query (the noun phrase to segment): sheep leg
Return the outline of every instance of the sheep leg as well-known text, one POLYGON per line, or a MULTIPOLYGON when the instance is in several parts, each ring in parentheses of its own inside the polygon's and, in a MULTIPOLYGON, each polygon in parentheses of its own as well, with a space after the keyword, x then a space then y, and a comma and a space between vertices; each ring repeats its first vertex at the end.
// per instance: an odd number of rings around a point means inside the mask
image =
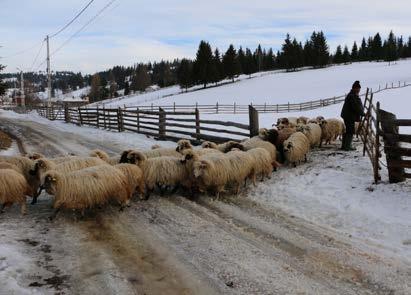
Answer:
POLYGON ((21 204, 21 213, 22 215, 26 215, 27 213, 27 211, 26 200, 24 199, 21 204))
POLYGON ((178 183, 176 186, 175 185, 171 192, 171 194, 175 194, 179 188, 179 187, 178 183))
POLYGON ((306 164, 307 162, 307 154, 304 155, 305 159, 304 160, 306 164))
POLYGON ((295 161, 293 164, 294 168, 298 167, 297 166, 297 163, 295 161))
POLYGON ((53 221, 57 216, 60 211, 60 208, 56 208, 54 212, 50 217, 49 215, 49 221, 53 221))

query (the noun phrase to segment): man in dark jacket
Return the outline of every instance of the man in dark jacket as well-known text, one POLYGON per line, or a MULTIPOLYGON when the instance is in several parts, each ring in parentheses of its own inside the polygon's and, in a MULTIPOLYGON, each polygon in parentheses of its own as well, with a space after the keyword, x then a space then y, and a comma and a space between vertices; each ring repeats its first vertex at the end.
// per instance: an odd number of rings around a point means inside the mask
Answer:
POLYGON ((355 150, 355 148, 352 148, 352 142, 355 131, 355 122, 360 122, 361 116, 365 115, 362 103, 359 95, 361 88, 360 81, 355 81, 350 92, 345 99, 345 101, 342 109, 341 116, 343 118, 346 128, 346 132, 343 137, 342 144, 342 149, 348 151, 355 150))

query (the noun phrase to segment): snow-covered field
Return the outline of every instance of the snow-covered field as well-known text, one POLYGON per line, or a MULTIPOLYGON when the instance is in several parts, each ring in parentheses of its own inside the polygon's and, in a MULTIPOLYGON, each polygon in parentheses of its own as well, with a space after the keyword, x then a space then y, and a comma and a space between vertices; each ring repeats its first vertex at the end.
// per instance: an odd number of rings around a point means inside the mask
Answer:
POLYGON ((157 105, 188 104, 192 105, 196 103, 201 104, 231 104, 235 103, 247 105, 251 103, 258 104, 277 104, 296 103, 327 98, 342 95, 348 92, 354 80, 360 80, 364 89, 368 87, 377 91, 380 86, 385 87, 386 83, 397 85, 399 81, 404 82, 411 82, 411 59, 399 61, 395 64, 390 66, 384 62, 364 62, 347 65, 332 66, 324 69, 308 69, 297 72, 286 73, 282 71, 276 71, 257 74, 255 78, 249 79, 241 75, 238 82, 208 89, 195 91, 187 93, 179 93, 182 91, 177 86, 150 93, 128 97, 124 99, 113 101, 107 101, 106 106, 127 106, 148 105, 152 104, 157 105))

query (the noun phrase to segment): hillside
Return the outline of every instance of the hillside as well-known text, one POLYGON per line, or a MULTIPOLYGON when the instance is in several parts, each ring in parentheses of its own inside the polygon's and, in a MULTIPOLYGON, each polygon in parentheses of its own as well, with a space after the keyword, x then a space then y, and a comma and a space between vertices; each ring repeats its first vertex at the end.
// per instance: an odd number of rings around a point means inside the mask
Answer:
POLYGON ((244 76, 240 76, 240 81, 233 84, 228 84, 203 90, 181 93, 178 86, 166 88, 159 91, 137 95, 113 101, 105 101, 107 106, 127 106, 148 105, 152 104, 157 105, 186 104, 213 104, 217 103, 222 104, 247 104, 251 103, 258 104, 278 104, 290 102, 294 103, 326 98, 341 95, 348 91, 354 80, 361 80, 364 89, 370 87, 376 90, 381 85, 406 81, 411 82, 411 59, 400 60, 395 64, 390 66, 385 62, 368 62, 354 63, 349 65, 333 66, 322 69, 308 69, 296 72, 290 72, 276 71, 257 74, 255 78, 249 79, 244 76))

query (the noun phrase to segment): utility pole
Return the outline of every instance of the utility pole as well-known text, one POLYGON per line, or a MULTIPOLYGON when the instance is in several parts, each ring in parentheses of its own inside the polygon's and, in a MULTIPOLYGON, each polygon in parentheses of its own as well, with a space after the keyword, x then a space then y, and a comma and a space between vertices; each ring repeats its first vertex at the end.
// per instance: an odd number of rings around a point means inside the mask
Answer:
POLYGON ((47 69, 48 87, 48 107, 51 107, 51 100, 52 96, 51 85, 51 75, 50 62, 49 45, 49 37, 47 34, 46 38, 47 48, 47 69))
POLYGON ((21 85, 20 83, 21 89, 21 106, 24 107, 25 107, 25 96, 24 83, 24 79, 23 72, 20 68, 16 68, 20 71, 21 77, 21 85))

